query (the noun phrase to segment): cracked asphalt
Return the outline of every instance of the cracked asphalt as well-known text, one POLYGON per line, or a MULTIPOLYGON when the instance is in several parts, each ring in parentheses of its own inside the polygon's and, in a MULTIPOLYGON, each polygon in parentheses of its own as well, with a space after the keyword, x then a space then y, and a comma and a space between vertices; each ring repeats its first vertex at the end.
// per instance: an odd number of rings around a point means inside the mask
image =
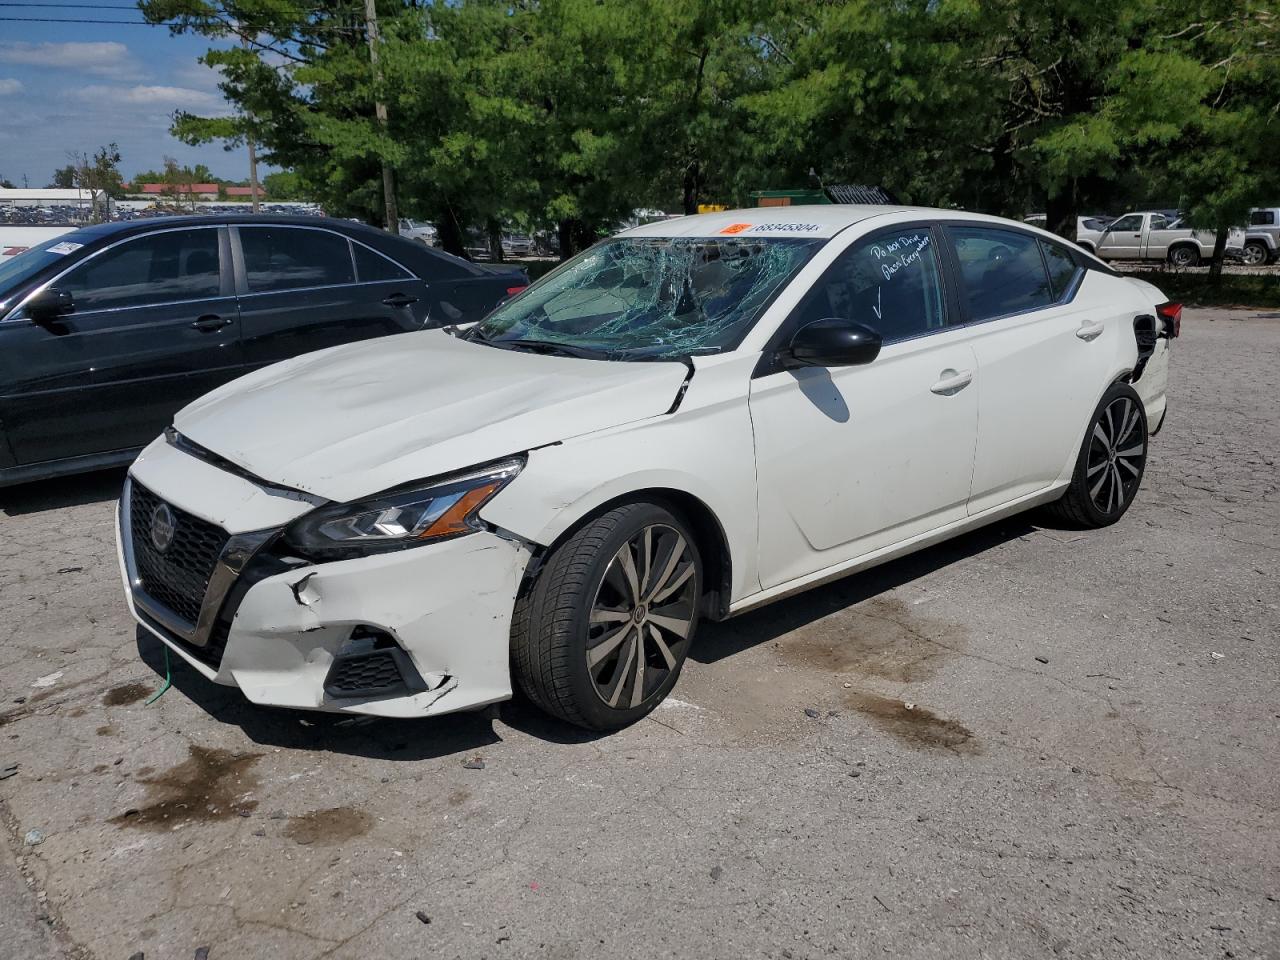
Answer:
POLYGON ((163 698, 146 706, 164 671, 160 650, 134 630, 120 595, 111 530, 119 472, 0 491, 0 769, 18 766, 0 785, 0 958, 188 958, 207 946, 210 958, 589 957, 807 958, 1280 957, 1280 563, 1280 363, 1280 312, 1188 310, 1175 356, 1169 421, 1154 445, 1141 495, 1123 522, 1104 531, 1069 533, 1019 518, 703 631, 673 700, 633 728, 599 739, 546 721, 525 705, 425 722, 363 722, 262 710, 180 668, 163 698))

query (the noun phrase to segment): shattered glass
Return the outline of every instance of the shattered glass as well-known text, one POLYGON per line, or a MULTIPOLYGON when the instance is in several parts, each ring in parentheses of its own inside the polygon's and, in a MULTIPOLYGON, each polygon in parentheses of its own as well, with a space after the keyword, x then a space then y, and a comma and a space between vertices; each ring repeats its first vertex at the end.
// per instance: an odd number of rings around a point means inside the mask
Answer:
POLYGON ((474 338, 496 344, 557 346, 614 359, 668 359, 732 349, 752 326, 774 296, 826 240, 786 238, 643 238, 618 238, 597 245, 553 272, 513 301, 499 308, 473 331, 474 338))

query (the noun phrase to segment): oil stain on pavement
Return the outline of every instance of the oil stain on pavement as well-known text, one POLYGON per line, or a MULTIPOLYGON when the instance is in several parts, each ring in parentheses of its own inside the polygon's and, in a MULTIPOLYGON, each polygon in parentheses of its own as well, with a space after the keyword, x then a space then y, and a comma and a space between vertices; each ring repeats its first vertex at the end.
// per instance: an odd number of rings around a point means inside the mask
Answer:
POLYGON ((147 684, 135 682, 116 686, 107 692, 103 697, 101 702, 103 706, 118 706, 129 705, 143 700, 153 692, 153 688, 147 684))
POLYGON ((257 753, 235 754, 230 751, 191 745, 187 760, 154 777, 139 778, 148 788, 150 803, 144 807, 128 810, 109 821, 121 827, 167 830, 184 821, 210 822, 245 815, 257 807, 257 801, 246 797, 258 784, 258 778, 250 771, 262 755, 257 753))
POLYGON ((920 705, 862 692, 851 690, 846 692, 844 702, 847 707, 867 717, 877 728, 910 746, 923 749, 942 749, 957 753, 973 754, 980 752, 980 746, 972 732, 958 721, 942 718, 920 705))
POLYGON ((312 844, 329 845, 342 843, 367 833, 373 822, 368 814, 349 806, 344 806, 314 811, 292 818, 283 832, 286 837, 304 845, 312 844))

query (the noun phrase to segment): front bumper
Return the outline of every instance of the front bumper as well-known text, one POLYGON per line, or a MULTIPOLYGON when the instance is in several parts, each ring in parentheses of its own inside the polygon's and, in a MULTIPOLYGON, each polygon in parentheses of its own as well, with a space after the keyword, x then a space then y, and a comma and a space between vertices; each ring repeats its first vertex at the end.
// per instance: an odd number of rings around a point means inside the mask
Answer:
MULTIPOLYGON (((127 601, 136 620, 205 677, 238 688, 255 704, 396 717, 426 716, 476 708, 511 697, 509 635, 516 594, 531 555, 528 545, 486 531, 437 544, 393 553, 319 564, 263 565, 261 556, 248 558, 229 578, 221 568, 211 578, 199 625, 166 622, 140 582, 132 549, 128 487, 121 503, 118 550, 127 601), (407 683, 382 695, 362 695, 358 685, 347 685, 351 695, 334 695, 335 659, 366 646, 374 634, 401 669, 407 683)), ((229 494, 238 501, 247 482, 170 448, 149 450, 131 472, 129 484, 141 484, 182 511, 215 524, 229 494), (166 485, 177 467, 194 484, 166 485)), ((248 542, 270 543, 269 531, 235 531, 226 549, 248 542)), ((308 507, 285 504, 279 525, 308 507)))

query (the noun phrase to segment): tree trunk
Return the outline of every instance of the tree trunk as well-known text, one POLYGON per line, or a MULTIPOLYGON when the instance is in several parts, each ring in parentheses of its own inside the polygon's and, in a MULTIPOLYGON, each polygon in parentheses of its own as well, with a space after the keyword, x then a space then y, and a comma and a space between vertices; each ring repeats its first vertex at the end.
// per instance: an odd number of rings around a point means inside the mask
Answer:
POLYGON ((1209 272, 1210 283, 1215 284, 1219 283, 1221 278, 1225 251, 1229 231, 1229 227, 1218 227, 1209 272))
POLYGON ((698 160, 693 159, 686 165, 683 183, 683 211, 685 215, 695 215, 698 211, 698 204, 700 180, 700 166, 698 160))
POLYGON ((1057 195, 1048 199, 1046 209, 1047 224, 1046 229, 1074 243, 1077 238, 1078 207, 1075 180, 1070 180, 1057 195))
POLYGON ((560 248, 560 257, 561 263, 589 246, 593 242, 594 238, 584 222, 575 218, 560 220, 557 225, 557 232, 560 248))
POLYGON ((486 223, 489 248, 491 257, 497 262, 504 262, 504 253, 502 245, 502 236, 501 225, 498 220, 494 218, 490 218, 486 223))
POLYGON ((440 215, 436 219, 438 238, 442 249, 446 252, 464 259, 470 259, 465 249, 462 233, 462 228, 451 206, 446 202, 441 206, 440 215))

